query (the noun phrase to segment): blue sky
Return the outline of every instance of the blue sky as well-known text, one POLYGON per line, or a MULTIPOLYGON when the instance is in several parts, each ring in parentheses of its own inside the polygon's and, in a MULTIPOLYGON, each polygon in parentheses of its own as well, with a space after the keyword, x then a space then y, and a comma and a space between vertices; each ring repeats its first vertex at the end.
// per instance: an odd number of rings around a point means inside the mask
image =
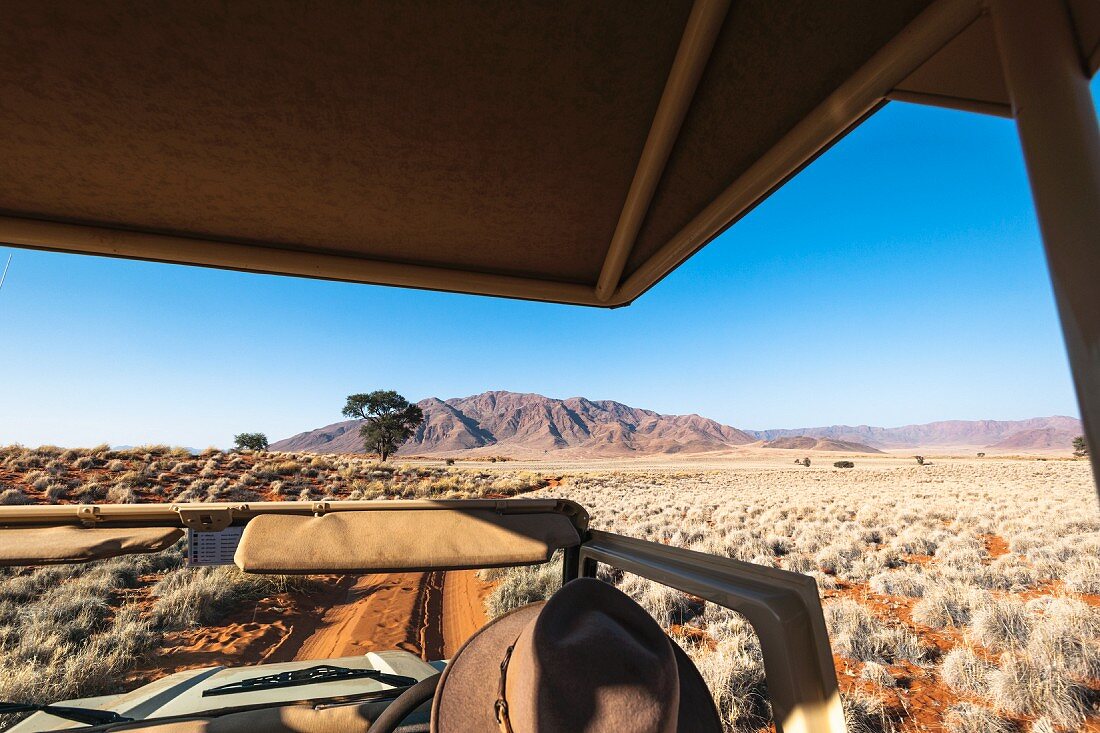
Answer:
POLYGON ((1014 126, 1007 120, 893 103, 850 135, 755 211, 629 308, 609 311, 0 248, 0 259, 14 253, 9 279, 0 292, 0 443, 228 445, 236 431, 264 431, 272 440, 339 420, 345 395, 389 387, 411 398, 464 396, 493 388, 615 400, 668 413, 697 413, 743 428, 795 427, 839 423, 891 426, 945 419, 1011 419, 1054 414, 1078 415, 1014 126))

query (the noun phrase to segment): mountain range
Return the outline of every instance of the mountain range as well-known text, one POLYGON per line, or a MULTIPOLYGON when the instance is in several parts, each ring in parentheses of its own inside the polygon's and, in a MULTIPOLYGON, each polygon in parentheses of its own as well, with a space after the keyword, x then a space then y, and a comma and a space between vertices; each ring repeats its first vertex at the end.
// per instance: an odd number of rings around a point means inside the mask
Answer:
MULTIPOLYGON (((424 412, 424 422, 398 453, 408 455, 454 455, 466 453, 530 458, 552 453, 575 457, 612 457, 729 451, 745 446, 876 454, 885 449, 920 448, 985 448, 1008 451, 1068 450, 1073 437, 1083 432, 1079 419, 1058 416, 1015 421, 948 421, 891 428, 840 425, 824 427, 754 431, 735 428, 698 415, 666 415, 608 400, 592 400, 582 397, 557 399, 535 394, 491 391, 469 397, 448 399, 428 398, 417 403, 424 412)), ((331 453, 352 453, 364 451, 357 431, 362 421, 348 420, 309 431, 272 443, 273 450, 331 453)))
POLYGON ((749 431, 754 436, 766 441, 801 436, 842 441, 856 442, 883 449, 922 447, 984 448, 1012 450, 1064 448, 1068 450, 1073 437, 1084 433, 1080 419, 1062 416, 1051 416, 1012 421, 979 420, 975 421, 952 420, 890 428, 863 425, 857 426, 838 425, 822 427, 749 431))

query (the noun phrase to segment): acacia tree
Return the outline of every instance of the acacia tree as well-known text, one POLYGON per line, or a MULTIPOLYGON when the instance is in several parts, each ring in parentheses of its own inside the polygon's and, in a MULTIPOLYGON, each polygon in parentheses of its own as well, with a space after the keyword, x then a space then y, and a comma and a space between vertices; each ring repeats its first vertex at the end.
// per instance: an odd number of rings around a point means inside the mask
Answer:
POLYGON ((1088 446, 1084 436, 1078 436, 1073 439, 1072 443, 1075 456, 1082 457, 1088 455, 1088 446))
POLYGON ((262 433, 241 433, 234 437, 235 447, 239 450, 266 451, 269 447, 269 442, 267 436, 262 433))
POLYGON ((404 397, 391 390, 378 390, 370 393, 349 395, 342 413, 346 417, 364 420, 364 424, 359 429, 367 452, 377 452, 383 462, 391 455, 410 437, 423 421, 423 412, 417 405, 409 403, 404 397))

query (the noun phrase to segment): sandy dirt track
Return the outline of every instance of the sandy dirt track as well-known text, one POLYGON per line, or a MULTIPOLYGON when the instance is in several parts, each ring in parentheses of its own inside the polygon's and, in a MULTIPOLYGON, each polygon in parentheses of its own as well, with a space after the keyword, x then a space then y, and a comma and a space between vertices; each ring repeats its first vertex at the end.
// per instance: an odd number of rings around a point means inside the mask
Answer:
POLYGON ((326 611, 317 629, 300 646, 293 658, 297 660, 334 658, 390 649, 401 649, 430 660, 449 658, 468 637, 485 623, 483 600, 486 585, 471 571, 456 571, 451 573, 435 572, 361 576, 348 590, 344 599, 326 611))
POLYGON ((282 593, 243 607, 216 625, 168 633, 157 654, 130 675, 132 682, 149 681, 167 673, 215 665, 236 666, 361 655, 369 651, 405 650, 429 661, 450 658, 466 639, 486 623, 484 601, 492 586, 479 578, 474 570, 449 572, 326 576, 321 589, 310 593, 282 593))

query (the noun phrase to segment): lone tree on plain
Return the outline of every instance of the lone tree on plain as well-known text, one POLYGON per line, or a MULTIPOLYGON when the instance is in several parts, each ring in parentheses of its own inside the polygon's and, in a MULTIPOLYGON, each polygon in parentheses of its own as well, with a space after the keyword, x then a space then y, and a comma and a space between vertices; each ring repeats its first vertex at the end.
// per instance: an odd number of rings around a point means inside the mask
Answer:
POLYGON ((237 450, 266 451, 269 447, 269 442, 267 436, 262 433, 241 433, 234 437, 235 446, 237 450))
POLYGON ((1087 456, 1089 452, 1088 446, 1084 436, 1078 436, 1073 439, 1072 444, 1075 456, 1080 457, 1087 456))
POLYGON ((378 390, 370 393, 349 395, 342 413, 346 417, 365 420, 359 431, 367 452, 377 452, 383 462, 399 448, 415 431, 423 421, 423 412, 417 405, 409 403, 404 397, 391 390, 378 390))

